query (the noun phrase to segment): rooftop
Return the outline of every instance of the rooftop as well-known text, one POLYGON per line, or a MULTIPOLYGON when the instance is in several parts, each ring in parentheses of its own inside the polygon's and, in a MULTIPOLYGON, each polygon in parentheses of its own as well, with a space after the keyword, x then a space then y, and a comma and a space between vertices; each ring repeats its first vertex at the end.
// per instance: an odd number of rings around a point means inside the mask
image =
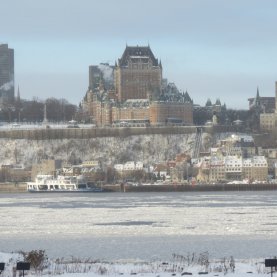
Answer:
POLYGON ((151 49, 150 50, 150 46, 126 46, 125 50, 121 58, 118 60, 119 66, 127 66, 130 58, 150 58, 152 62, 153 66, 158 66, 158 59, 156 59, 151 49))

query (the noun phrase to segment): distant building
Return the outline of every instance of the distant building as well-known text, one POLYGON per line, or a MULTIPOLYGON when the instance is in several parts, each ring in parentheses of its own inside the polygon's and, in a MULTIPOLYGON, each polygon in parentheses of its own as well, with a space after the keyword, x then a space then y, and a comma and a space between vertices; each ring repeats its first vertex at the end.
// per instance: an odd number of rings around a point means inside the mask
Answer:
MULTIPOLYGON (((242 181, 248 182, 259 181, 267 181, 270 165, 264 154, 265 154, 262 150, 256 155, 253 138, 251 136, 243 135, 232 135, 221 141, 218 146, 210 149, 210 156, 204 156, 197 165, 199 169, 197 179, 204 182, 219 182, 242 181)), ((272 153, 273 158, 276 156, 276 152, 272 153)))
POLYGON ((241 157, 233 156, 226 156, 225 159, 225 179, 228 180, 241 180, 242 174, 242 159, 241 157))
POLYGON ((210 98, 208 98, 205 105, 203 106, 198 105, 194 105, 193 110, 194 116, 193 114, 194 124, 197 125, 202 125, 206 124, 207 125, 211 125, 224 124, 226 119, 226 106, 225 102, 222 106, 220 99, 217 99, 214 104, 212 102, 210 98))
POLYGON ((39 163, 35 164, 32 165, 31 175, 31 179, 34 180, 35 180, 36 176, 39 174, 55 175, 56 174, 56 170, 61 168, 62 166, 62 161, 60 160, 48 159, 50 160, 43 160, 39 163))
POLYGON ((242 168, 242 177, 243 179, 247 179, 251 181, 255 180, 258 181, 266 181, 268 177, 268 163, 265 157, 263 156, 255 156, 253 157, 248 159, 244 159, 243 161, 242 168))
MULTIPOLYGON (((277 82, 275 82, 275 108, 274 110, 270 112, 266 112, 266 109, 264 109, 262 113, 260 115, 260 129, 263 131, 271 131, 275 129, 276 129, 277 123, 277 108, 276 110, 277 104, 276 106, 277 100, 277 82)), ((257 104, 257 99, 256 102, 257 104)), ((271 106, 273 105, 272 103, 271 106)))
POLYGON ((248 99, 249 103, 249 110, 250 110, 259 106, 264 113, 274 113, 275 111, 275 97, 260 97, 259 92, 259 88, 257 88, 257 92, 256 97, 250 98, 248 99))
POLYGON ((157 99, 161 93, 162 79, 162 67, 161 63, 155 57, 152 51, 149 46, 126 46, 125 50, 122 56, 118 61, 115 66, 115 89, 118 96, 118 101, 123 102, 129 99, 157 99))
POLYGON ((212 103, 210 99, 211 98, 208 98, 206 103, 205 106, 206 109, 213 113, 220 113, 222 108, 221 102, 220 99, 217 99, 215 103, 213 105, 212 103))
POLYGON ((173 124, 179 124, 192 125, 193 121, 193 104, 192 100, 187 92, 183 93, 178 90, 174 83, 167 83, 167 80, 162 78, 162 62, 157 60, 149 46, 127 46, 121 58, 112 66, 105 64, 89 67, 89 88, 84 98, 82 105, 83 109, 92 122, 99 126, 111 125, 120 126, 139 126, 173 124))
POLYGON ((0 104, 6 103, 7 102, 11 102, 14 98, 14 50, 9 48, 8 49, 8 44, 0 44, 0 104))
POLYGON ((124 164, 116 164, 114 165, 114 169, 120 172, 124 171, 128 171, 143 170, 143 164, 144 163, 140 162, 129 161, 124 164))

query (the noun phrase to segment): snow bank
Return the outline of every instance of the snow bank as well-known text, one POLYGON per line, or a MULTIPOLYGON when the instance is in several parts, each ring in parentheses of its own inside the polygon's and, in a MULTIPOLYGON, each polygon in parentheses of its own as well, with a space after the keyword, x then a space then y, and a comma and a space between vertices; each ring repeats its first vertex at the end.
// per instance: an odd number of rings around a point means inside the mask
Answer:
MULTIPOLYGON (((103 276, 132 276, 159 277, 197 275, 214 276, 221 276, 230 275, 234 277, 259 276, 267 276, 270 270, 264 266, 264 260, 234 260, 232 257, 209 261, 207 254, 204 253, 197 256, 193 254, 189 254, 185 256, 179 255, 173 255, 172 261, 152 261, 148 262, 142 261, 111 261, 113 262, 98 261, 90 259, 82 260, 72 257, 71 260, 58 259, 54 260, 45 259, 44 267, 42 271, 32 269, 26 272, 25 275, 36 276, 62 276, 67 277, 103 276)), ((0 253, 0 262, 6 262, 5 270, 1 274, 2 277, 14 276, 12 273, 17 262, 23 259, 22 255, 15 253, 12 254, 0 253)))

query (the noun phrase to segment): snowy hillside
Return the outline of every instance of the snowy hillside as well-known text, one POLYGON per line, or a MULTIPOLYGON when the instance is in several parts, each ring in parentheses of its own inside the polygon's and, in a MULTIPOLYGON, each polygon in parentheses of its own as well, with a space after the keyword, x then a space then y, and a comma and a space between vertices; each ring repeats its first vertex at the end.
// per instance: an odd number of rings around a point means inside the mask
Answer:
POLYGON ((0 139, 0 156, 3 164, 17 163, 21 163, 26 166, 45 158, 52 158, 70 161, 79 160, 83 161, 88 160, 100 160, 106 163, 119 163, 131 160, 138 161, 143 161, 145 164, 150 163, 169 160, 174 158, 176 154, 186 152, 191 153, 194 145, 195 134, 190 134, 186 135, 155 135, 133 136, 124 138, 116 137, 107 137, 88 139, 75 139, 53 140, 26 140, 4 139, 0 139))

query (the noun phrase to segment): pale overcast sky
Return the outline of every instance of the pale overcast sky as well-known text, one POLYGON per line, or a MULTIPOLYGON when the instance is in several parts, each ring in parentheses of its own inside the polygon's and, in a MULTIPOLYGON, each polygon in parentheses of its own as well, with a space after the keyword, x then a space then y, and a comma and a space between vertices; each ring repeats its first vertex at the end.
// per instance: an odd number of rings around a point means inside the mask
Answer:
POLYGON ((35 96, 42 100, 51 97, 68 99, 72 103, 77 104, 82 100, 88 86, 88 66, 105 62, 114 63, 122 54, 126 45, 150 45, 155 56, 163 61, 163 77, 176 84, 180 90, 188 90, 195 103, 204 105, 208 97, 214 102, 218 98, 230 108, 248 108, 247 98, 255 96, 258 85, 262 96, 274 96, 275 84, 277 77, 277 0, 271 0, 115 0, 49 0, 45 1, 31 0, 0 0, 0 43, 8 43, 15 51, 15 86, 19 85, 22 98, 30 99, 35 96))

